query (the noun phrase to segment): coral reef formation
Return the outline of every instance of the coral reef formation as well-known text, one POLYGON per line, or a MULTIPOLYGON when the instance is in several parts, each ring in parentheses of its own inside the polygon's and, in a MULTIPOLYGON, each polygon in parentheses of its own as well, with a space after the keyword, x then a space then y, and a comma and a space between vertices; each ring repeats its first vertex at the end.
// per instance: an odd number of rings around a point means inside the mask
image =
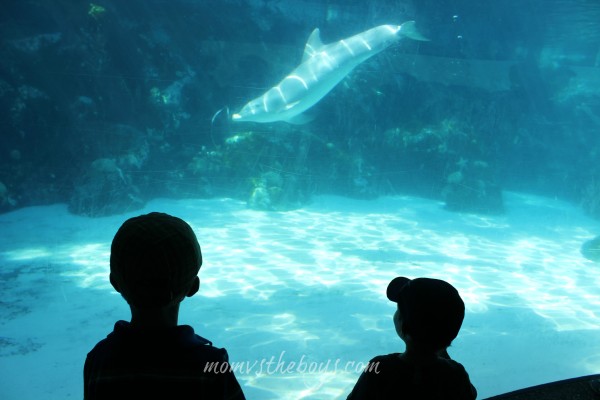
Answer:
POLYGON ((600 263, 600 236, 595 238, 584 243, 581 248, 581 252, 584 257, 590 260, 595 262, 600 263))
MULTIPOLYGON (((172 1, 167 8, 160 2, 108 0, 76 6, 66 0, 50 2, 6 0, 2 10, 9 16, 0 26, 3 45, 0 49, 0 119, 4 122, 0 145, 0 212, 28 205, 66 202, 74 214, 103 215, 137 209, 154 197, 234 197, 247 201, 249 207, 264 210, 284 210, 305 205, 314 194, 334 194, 368 199, 383 195, 411 194, 444 200, 447 210, 478 213, 503 212, 502 190, 525 190, 578 202, 591 215, 600 219, 600 190, 594 180, 599 149, 600 105, 596 31, 578 40, 577 54, 570 54, 569 35, 557 37, 553 30, 538 32, 537 41, 523 43, 523 32, 510 32, 493 21, 458 19, 449 26, 436 24, 436 15, 446 7, 434 1, 405 1, 402 5, 355 3, 342 10, 325 3, 304 8, 286 1, 287 7, 229 0, 214 2, 172 1), (404 10, 398 14, 408 20, 416 16, 431 41, 426 43, 403 42, 398 49, 379 55, 357 69, 314 108, 313 122, 300 126, 280 124, 229 125, 224 105, 236 106, 263 91, 299 61, 306 34, 316 26, 340 36, 364 30, 365 14, 376 20, 392 6, 404 10), (152 8, 141 17, 140 9, 152 8), (458 38, 470 34, 469 42, 458 38)), ((509 16, 515 27, 529 26, 529 13, 509 16)))
POLYGON ((600 219, 600 179, 593 179, 585 185, 581 198, 581 206, 584 211, 589 215, 597 219, 600 219))
POLYGON ((490 175, 490 170, 489 166, 486 162, 477 160, 472 162, 461 158, 457 164, 458 169, 447 176, 445 186, 442 193, 447 209, 454 211, 463 211, 483 213, 500 213, 504 211, 501 188, 493 179, 490 175))

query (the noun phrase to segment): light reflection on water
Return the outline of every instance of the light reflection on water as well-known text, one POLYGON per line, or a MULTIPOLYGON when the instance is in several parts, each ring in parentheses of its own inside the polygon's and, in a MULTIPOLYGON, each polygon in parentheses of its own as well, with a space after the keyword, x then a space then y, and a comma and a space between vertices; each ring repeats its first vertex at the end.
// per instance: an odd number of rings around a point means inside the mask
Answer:
MULTIPOLYGON (((283 354, 287 364, 301 360, 317 365, 331 362, 328 370, 315 372, 292 369, 287 373, 253 370, 237 375, 250 398, 322 398, 344 398, 358 377, 357 370, 334 369, 331 363, 366 362, 377 354, 402 350, 391 323, 393 307, 385 298, 385 288, 390 279, 401 274, 411 277, 428 276, 447 280, 458 288, 467 306, 467 316, 454 350, 469 371, 481 394, 494 394, 497 388, 512 389, 518 380, 499 384, 493 372, 479 367, 478 353, 468 346, 491 346, 484 324, 512 314, 515 321, 528 314, 527 329, 560 332, 598 331, 600 324, 600 267, 579 254, 580 244, 598 234, 595 223, 568 204, 536 197, 510 193, 506 195, 508 214, 501 216, 480 216, 445 212, 435 201, 406 197, 386 198, 373 201, 355 201, 331 197, 316 198, 312 205, 301 210, 267 213, 245 209, 245 204, 231 200, 152 201, 143 212, 158 210, 178 215, 193 225, 202 246, 205 263, 200 272, 201 284, 200 294, 183 302, 180 322, 192 324, 198 333, 229 349, 231 361, 250 362, 277 359, 283 354)), ((23 325, 36 329, 38 347, 30 352, 4 350, 3 357, 18 356, 34 361, 47 357, 48 342, 74 339, 70 337, 53 336, 46 328, 47 306, 71 317, 62 324, 76 326, 82 337, 70 346, 71 354, 83 357, 93 344, 109 332, 115 320, 128 318, 126 310, 108 282, 108 263, 111 237, 124 219, 132 215, 93 219, 70 216, 61 205, 46 209, 24 210, 0 216, 3 231, 10 233, 0 240, 0 258, 3 266, 2 287, 5 294, 0 312, 6 336, 17 342, 23 325), (22 232, 42 221, 34 236, 22 232), (34 288, 34 302, 20 296, 34 288)), ((599 371, 599 356, 584 348, 577 370, 599 371)), ((81 388, 78 380, 70 386, 77 396, 81 388)))

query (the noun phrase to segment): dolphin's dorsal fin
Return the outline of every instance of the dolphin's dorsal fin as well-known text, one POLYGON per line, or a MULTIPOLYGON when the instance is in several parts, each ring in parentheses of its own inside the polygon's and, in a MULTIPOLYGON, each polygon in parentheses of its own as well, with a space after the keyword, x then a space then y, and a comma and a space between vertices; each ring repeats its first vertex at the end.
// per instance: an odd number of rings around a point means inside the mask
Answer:
POLYGON ((320 38, 320 33, 319 28, 315 28, 310 35, 305 46, 302 62, 303 62, 312 57, 316 54, 323 45, 320 38))

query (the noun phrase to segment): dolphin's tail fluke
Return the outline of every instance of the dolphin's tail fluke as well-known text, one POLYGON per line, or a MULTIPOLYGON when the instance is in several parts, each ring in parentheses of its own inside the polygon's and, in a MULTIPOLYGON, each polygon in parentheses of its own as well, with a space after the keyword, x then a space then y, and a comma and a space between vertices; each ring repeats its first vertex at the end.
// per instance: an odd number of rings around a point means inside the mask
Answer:
POLYGON ((429 41, 429 39, 425 37, 417 30, 415 21, 408 21, 401 24, 399 32, 402 35, 411 39, 421 41, 429 41))

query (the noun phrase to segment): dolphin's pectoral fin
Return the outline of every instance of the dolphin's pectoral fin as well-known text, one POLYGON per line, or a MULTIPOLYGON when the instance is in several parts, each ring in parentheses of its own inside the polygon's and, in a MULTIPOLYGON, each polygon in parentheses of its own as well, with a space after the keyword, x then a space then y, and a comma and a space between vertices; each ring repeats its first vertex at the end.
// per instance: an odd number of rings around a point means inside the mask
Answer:
POLYGON ((309 37, 305 46, 302 62, 304 62, 312 57, 317 54, 320 48, 324 46, 320 38, 320 32, 318 28, 315 28, 309 37))
POLYGON ((288 110, 293 108, 298 104, 299 104, 300 101, 298 101, 288 104, 285 106, 285 110, 288 110))

